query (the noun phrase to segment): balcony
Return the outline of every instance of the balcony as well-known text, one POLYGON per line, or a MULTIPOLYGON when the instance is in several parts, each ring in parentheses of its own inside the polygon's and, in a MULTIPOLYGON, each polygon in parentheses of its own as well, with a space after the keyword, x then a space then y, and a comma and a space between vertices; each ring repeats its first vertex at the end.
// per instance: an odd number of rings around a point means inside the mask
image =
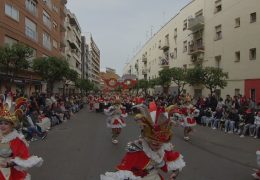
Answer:
POLYGON ((147 68, 143 68, 142 71, 142 75, 146 75, 148 71, 147 68))
POLYGON ((142 56, 142 62, 146 63, 147 61, 147 56, 148 55, 144 54, 142 56))
POLYGON ((189 44, 188 53, 189 55, 200 54, 200 53, 204 53, 204 49, 205 50, 203 45, 201 44, 191 44, 190 46, 189 44))
POLYGON ((197 54, 191 55, 191 62, 195 64, 202 64, 202 63, 204 59, 204 54, 200 53, 202 54, 197 54))
POLYGON ((188 19, 188 30, 195 31, 203 27, 204 27, 204 16, 199 16, 197 17, 188 19))
POLYGON ((169 59, 163 58, 161 58, 159 64, 160 67, 163 68, 168 68, 169 66, 169 59))
POLYGON ((169 48, 169 41, 165 41, 162 45, 161 44, 159 48, 164 51, 168 50, 169 48))

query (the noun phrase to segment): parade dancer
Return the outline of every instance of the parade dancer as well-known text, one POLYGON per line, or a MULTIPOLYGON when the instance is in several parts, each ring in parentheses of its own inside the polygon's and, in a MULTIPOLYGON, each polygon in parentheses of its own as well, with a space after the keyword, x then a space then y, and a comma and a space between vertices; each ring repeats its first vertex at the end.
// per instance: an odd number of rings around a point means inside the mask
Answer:
POLYGON ((127 152, 124 157, 121 163, 116 167, 117 171, 115 172, 106 172, 105 175, 101 175, 101 180, 156 180, 163 180, 163 177, 160 175, 159 170, 166 172, 171 172, 169 179, 174 180, 185 165, 183 157, 180 153, 173 150, 173 146, 170 142, 172 138, 172 122, 167 116, 167 112, 165 112, 161 109, 156 111, 155 116, 151 115, 147 107, 143 105, 139 106, 138 107, 141 113, 136 115, 136 118, 142 127, 141 136, 138 140, 128 143, 127 152))
POLYGON ((193 130, 192 127, 196 126, 196 119, 194 117, 196 113, 197 115, 197 109, 195 112, 195 108, 191 107, 183 107, 181 110, 183 117, 184 134, 184 140, 188 141, 189 139, 190 141, 190 134, 193 130))
POLYGON ((123 119, 127 117, 127 114, 124 107, 122 105, 121 107, 121 102, 119 98, 120 97, 116 97, 114 101, 114 105, 113 105, 108 108, 104 110, 104 113, 109 116, 107 119, 107 127, 112 129, 112 143, 116 144, 118 143, 118 139, 117 139, 120 133, 121 133, 121 129, 125 127, 126 126, 125 119, 123 119))
POLYGON ((251 175, 255 178, 253 179, 260 180, 260 150, 259 148, 256 152, 257 159, 256 160, 258 167, 258 169, 254 169, 255 171, 256 172, 251 175))
POLYGON ((89 110, 90 112, 94 111, 94 96, 93 95, 89 95, 88 98, 89 106, 89 110))
POLYGON ((0 112, 0 129, 1 133, 0 142, 0 180, 29 180, 31 176, 27 173, 27 169, 36 166, 40 166, 43 162, 42 158, 35 156, 30 156, 28 146, 28 144, 24 138, 24 136, 18 133, 15 128, 18 124, 18 115, 23 111, 19 109, 14 112, 16 113, 11 113, 8 104, 2 104, 0 112))

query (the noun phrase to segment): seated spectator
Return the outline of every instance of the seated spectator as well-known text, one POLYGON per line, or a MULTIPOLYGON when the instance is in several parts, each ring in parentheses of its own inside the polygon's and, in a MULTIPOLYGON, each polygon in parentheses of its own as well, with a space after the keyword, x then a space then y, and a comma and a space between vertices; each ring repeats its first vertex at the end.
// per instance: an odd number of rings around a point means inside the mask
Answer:
POLYGON ((255 135, 254 138, 258 138, 259 134, 260 122, 260 112, 258 112, 257 115, 256 117, 255 115, 254 126, 250 126, 252 127, 248 130, 250 130, 250 134, 253 135, 255 135))
POLYGON ((254 126, 254 114, 252 110, 250 109, 248 109, 245 113, 245 125, 243 126, 243 130, 241 135, 240 136, 240 137, 244 137, 246 135, 247 131, 250 127, 254 126))
POLYGON ((223 113, 222 108, 218 107, 216 109, 215 115, 214 113, 212 124, 214 125, 212 125, 212 129, 216 129, 219 128, 220 124, 220 121, 223 116, 223 113))

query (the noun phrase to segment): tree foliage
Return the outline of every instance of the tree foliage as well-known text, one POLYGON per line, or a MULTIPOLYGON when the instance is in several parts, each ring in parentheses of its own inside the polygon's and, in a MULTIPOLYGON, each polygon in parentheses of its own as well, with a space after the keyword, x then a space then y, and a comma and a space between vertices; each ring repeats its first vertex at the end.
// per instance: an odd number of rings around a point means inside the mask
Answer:
POLYGON ((16 76, 19 71, 28 69, 30 66, 30 62, 29 64, 28 58, 32 57, 33 51, 31 48, 23 44, 22 44, 17 43, 10 46, 11 45, 5 45, 4 47, 0 47, 0 68, 1 72, 4 72, 8 77, 8 75, 12 77, 12 79, 16 76))
POLYGON ((42 58, 37 58, 33 60, 33 69, 40 74, 44 81, 45 80, 48 84, 51 92, 53 90, 53 86, 54 82, 55 82, 63 80, 67 75, 68 70, 69 72, 69 66, 68 62, 64 59, 56 57, 40 57, 42 58))
POLYGON ((187 70, 183 68, 179 67, 174 67, 170 69, 171 75, 171 80, 177 85, 178 89, 178 95, 180 95, 183 91, 184 87, 187 83, 187 70))
POLYGON ((83 92, 85 91, 86 93, 94 89, 94 84, 90 81, 86 79, 78 79, 76 82, 75 86, 76 84, 76 88, 77 87, 82 90, 80 91, 83 92))
POLYGON ((206 67, 204 70, 203 80, 203 84, 206 88, 210 90, 211 94, 215 91, 218 87, 222 89, 227 86, 228 73, 223 72, 223 70, 219 68, 211 67, 206 67))

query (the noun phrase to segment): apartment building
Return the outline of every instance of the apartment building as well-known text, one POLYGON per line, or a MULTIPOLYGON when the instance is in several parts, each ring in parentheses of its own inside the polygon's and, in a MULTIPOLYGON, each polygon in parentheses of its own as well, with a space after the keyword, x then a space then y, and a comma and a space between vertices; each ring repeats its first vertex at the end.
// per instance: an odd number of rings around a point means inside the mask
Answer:
POLYGON ((97 46, 91 34, 88 36, 87 37, 87 43, 89 47, 89 56, 88 69, 89 77, 88 79, 93 82, 97 85, 99 86, 100 82, 100 51, 97 46))
POLYGON ((79 76, 80 77, 81 77, 82 71, 81 51, 81 29, 76 17, 75 14, 70 12, 70 10, 66 9, 65 28, 66 28, 65 35, 65 45, 66 43, 65 50, 65 56, 69 63, 70 67, 71 68, 78 72, 79 76))
POLYGON ((88 79, 88 66, 89 62, 88 64, 89 60, 89 48, 87 43, 86 42, 86 38, 85 36, 81 36, 81 53, 82 69, 82 76, 80 76, 84 79, 88 79))
MULTIPOLYGON (((65 30, 64 25, 64 19, 66 15, 64 11, 65 6, 67 2, 66 0, 1 0, 0 7, 0 46, 4 46, 6 44, 23 43, 29 46, 33 49, 33 57, 52 56, 61 56, 61 52, 64 51, 64 42, 63 44, 65 30)), ((41 91, 43 86, 47 85, 39 79, 42 79, 34 73, 30 71, 19 74, 15 80, 16 86, 12 87, 12 90, 19 89, 24 92, 28 94, 36 90, 41 91)), ((6 90, 1 81, 1 85, 2 91, 6 90)))
MULTIPOLYGON (((240 0, 193 0, 179 11, 180 12, 164 25, 157 33, 153 35, 132 59, 124 68, 124 74, 133 74, 137 75, 138 79, 152 79, 158 77, 158 72, 163 68, 180 67, 189 68, 194 67, 197 63, 205 67, 209 66, 222 68, 224 72, 228 72, 229 77, 226 89, 220 89, 216 92, 223 97, 228 94, 232 95, 241 94, 260 102, 260 73, 259 69, 260 65, 260 38, 259 34, 260 30, 260 0, 250 0, 246 1, 240 0)), ((192 87, 186 86, 186 91, 196 96, 207 96, 209 91, 203 87, 192 87)), ((173 89, 176 85, 172 84, 173 89)))

